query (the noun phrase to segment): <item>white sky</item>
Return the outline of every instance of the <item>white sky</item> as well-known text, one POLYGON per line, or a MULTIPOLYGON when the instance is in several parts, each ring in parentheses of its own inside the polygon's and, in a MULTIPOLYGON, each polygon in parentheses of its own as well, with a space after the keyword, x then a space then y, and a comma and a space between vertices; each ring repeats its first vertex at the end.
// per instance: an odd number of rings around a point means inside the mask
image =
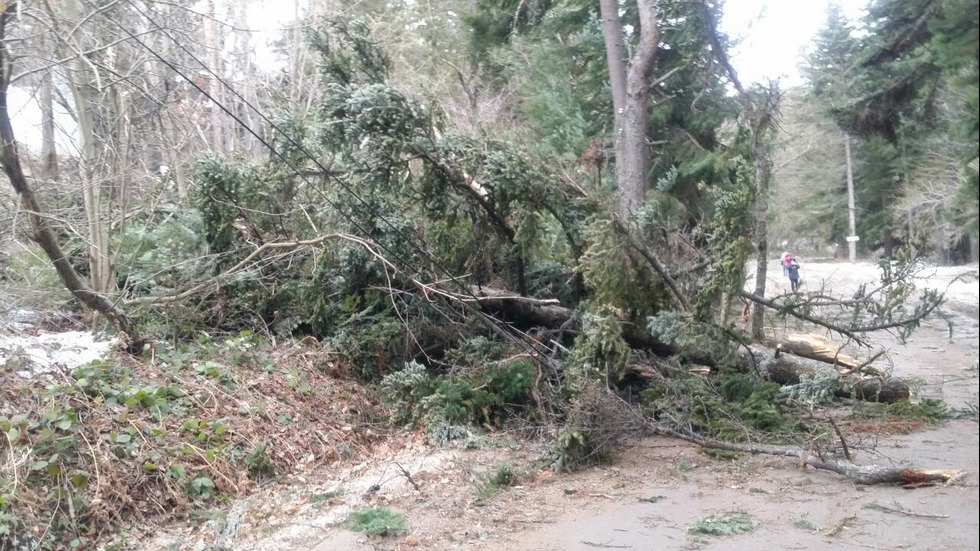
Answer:
MULTIPOLYGON (((744 83, 758 82, 778 78, 785 88, 802 84, 797 67, 801 60, 801 53, 824 24, 826 18, 825 11, 831 0, 726 0, 722 28, 731 38, 742 42, 732 51, 732 62, 744 83)), ((863 15, 868 0, 838 0, 845 15, 853 21, 859 20, 863 15)))
MULTIPOLYGON (((778 78, 785 88, 801 84, 798 68, 802 52, 825 21, 825 9, 832 0, 726 0, 723 30, 740 43, 732 50, 732 61, 745 84, 778 78)), ((257 64, 267 70, 275 70, 283 67, 268 44, 281 38, 282 27, 289 25, 294 17, 293 5, 277 0, 266 0, 254 4, 247 14, 247 24, 256 31, 251 36, 251 43, 256 55, 257 64)), ((22 89, 12 88, 9 100, 14 129, 19 141, 34 150, 40 147, 40 109, 30 94, 22 89)), ((74 125, 66 113, 58 113, 56 119, 63 127, 57 144, 60 154, 74 154, 73 140, 67 136, 74 134, 74 125)), ((846 15, 853 20, 861 18, 867 0, 839 0, 846 15)))

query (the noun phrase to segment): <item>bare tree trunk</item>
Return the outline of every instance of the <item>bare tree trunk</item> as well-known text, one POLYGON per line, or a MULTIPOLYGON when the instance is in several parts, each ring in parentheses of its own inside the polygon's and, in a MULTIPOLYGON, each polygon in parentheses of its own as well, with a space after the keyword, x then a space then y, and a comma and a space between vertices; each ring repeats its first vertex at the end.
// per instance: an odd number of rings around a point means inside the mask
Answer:
POLYGON ((615 158, 617 178, 617 202, 620 215, 625 217, 643 202, 647 186, 648 151, 646 135, 649 83, 656 57, 659 35, 654 0, 636 0, 640 19, 640 40, 628 67, 621 21, 616 0, 599 0, 610 82, 615 113, 615 158))
MULTIPOLYGON (((221 47, 215 22, 215 0, 208 0, 204 26, 205 44, 208 54, 208 66, 217 75, 221 74, 219 65, 220 61, 219 55, 221 47)), ((211 103, 209 107, 211 132, 211 150, 218 155, 225 151, 221 112, 215 103, 211 103)), ((212 76, 208 90, 209 94, 217 101, 221 103, 221 86, 212 76)))
POLYGON ((184 174, 183 173, 182 164, 180 159, 176 158, 172 169, 173 171, 178 193, 178 198, 180 205, 185 207, 190 205, 190 197, 189 188, 184 174))
POLYGON ((627 96, 627 59, 623 29, 619 13, 619 4, 617 0, 600 0, 600 10, 614 112, 614 145, 617 182, 617 197, 620 214, 625 217, 629 215, 629 203, 623 201, 625 192, 631 185, 626 179, 626 160, 629 156, 629 149, 626 144, 625 133, 625 124, 627 96))
MULTIPOLYGON (((78 275, 61 249, 55 234, 51 228, 23 172, 18 153, 7 104, 7 80, 6 53, 0 50, 0 119, 0 140, 2 147, 0 154, 4 170, 14 190, 18 194, 23 211, 27 213, 34 230, 33 238, 45 252, 66 288, 85 306, 106 316, 115 326, 121 335, 127 350, 136 353, 142 351, 144 342, 131 319, 122 311, 113 305, 105 296, 89 287, 78 275)), ((17 3, 10 3, 0 16, 0 43, 4 38, 7 24, 17 11, 17 3)))
POLYGON ((42 138, 41 147, 41 166, 40 177, 44 180, 57 180, 59 176, 58 158, 55 143, 55 128, 53 94, 53 82, 52 71, 48 70, 41 76, 40 97, 41 123, 42 138))
POLYGON ((619 12, 618 0, 600 0, 600 9, 610 83, 617 131, 621 126, 620 120, 625 111, 627 71, 627 60, 623 30, 619 12))
POLYGON ((104 223, 102 215, 102 186, 96 171, 97 158, 94 116, 95 100, 92 96, 92 86, 85 77, 89 72, 83 61, 78 59, 68 77, 74 100, 79 140, 79 170, 84 207, 88 229, 88 250, 91 286, 93 290, 99 293, 107 293, 111 288, 112 277, 108 241, 108 226, 104 223))
MULTIPOLYGON (((752 117, 752 143, 756 184, 754 212, 755 216, 755 234, 757 261, 756 267, 755 294, 764 298, 767 282, 768 254, 768 221, 769 161, 763 135, 764 129, 756 117, 752 117)), ((759 340, 764 339, 764 316, 765 308, 760 304, 754 302, 752 314, 752 334, 754 339, 759 340)))
POLYGON ((849 232, 848 248, 849 260, 853 265, 856 261, 856 212, 851 152, 850 141, 850 135, 845 132, 844 135, 846 168, 849 232))
POLYGON ((303 41, 301 34, 302 30, 300 25, 301 17, 300 0, 293 0, 294 29, 292 35, 293 47, 290 53, 291 72, 290 85, 290 95, 291 105, 298 105, 301 92, 301 77, 302 69, 301 65, 303 41))
POLYGON ((618 197, 621 211, 624 215, 643 203, 646 194, 649 151, 646 135, 648 107, 649 83, 655 62, 659 38, 659 32, 653 0, 636 0, 640 19, 640 39, 630 65, 627 77, 625 112, 622 119, 622 128, 618 129, 617 136, 622 136, 621 157, 617 151, 616 165, 619 182, 618 197))
POLYGON ((760 301, 764 300, 767 280, 768 256, 768 199, 771 164, 769 150, 765 143, 765 132, 772 126, 779 101, 779 91, 775 83, 770 83, 770 87, 763 98, 755 99, 746 91, 728 57, 725 47, 722 43, 712 7, 704 5, 705 15, 709 24, 707 31, 712 50, 737 92, 752 133, 752 150, 756 183, 754 213, 756 219, 754 232, 757 259, 754 295, 758 300, 754 301, 751 322, 751 331, 754 339, 761 341, 764 337, 764 318, 765 306, 760 301))
MULTIPOLYGON (((73 62, 67 66, 66 77, 72 93, 79 138, 79 171, 81 188, 88 229, 88 251, 92 289, 98 293, 107 293, 113 286, 113 280, 109 250, 108 225, 104 222, 101 209, 101 183, 96 176, 97 151, 96 146, 95 123, 98 104, 94 92, 102 92, 97 70, 85 56, 76 56, 73 62)), ((57 23, 58 19, 50 3, 45 1, 45 8, 62 43, 59 49, 63 55, 85 50, 85 44, 69 42, 71 34, 63 31, 57 23)), ((70 21, 82 21, 83 8, 78 2, 70 1, 59 4, 65 8, 65 18, 70 21)))
POLYGON ((130 185, 130 125, 129 106, 127 94, 123 90, 115 89, 113 95, 116 101, 116 119, 115 140, 116 176, 119 180, 118 201, 120 223, 118 229, 120 235, 124 234, 125 230, 131 192, 130 185))

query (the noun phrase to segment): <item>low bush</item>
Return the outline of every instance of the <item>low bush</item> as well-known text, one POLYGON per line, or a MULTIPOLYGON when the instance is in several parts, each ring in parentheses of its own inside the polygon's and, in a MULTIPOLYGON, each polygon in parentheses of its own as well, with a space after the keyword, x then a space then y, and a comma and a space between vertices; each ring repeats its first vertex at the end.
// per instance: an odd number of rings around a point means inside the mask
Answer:
POLYGON ((377 507, 368 509, 362 509, 352 513, 349 520, 349 525, 351 530, 364 533, 369 536, 384 536, 400 534, 406 531, 405 519, 403 515, 384 507, 377 507))

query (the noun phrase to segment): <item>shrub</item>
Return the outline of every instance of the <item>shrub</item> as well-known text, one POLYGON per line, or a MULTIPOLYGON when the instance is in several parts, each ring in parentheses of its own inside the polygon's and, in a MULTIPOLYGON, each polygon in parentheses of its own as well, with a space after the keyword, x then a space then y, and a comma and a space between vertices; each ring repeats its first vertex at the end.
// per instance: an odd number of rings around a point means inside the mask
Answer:
POLYGON ((404 369, 385 376, 381 383, 381 390, 384 397, 393 407, 395 422, 421 422, 435 441, 450 441, 469 434, 466 425, 499 425, 511 411, 522 407, 526 404, 534 373, 534 367, 529 361, 516 361, 505 367, 486 367, 482 372, 465 377, 459 377, 446 375, 432 376, 424 366, 415 362, 406 363, 404 369))
POLYGON ((275 465, 267 453, 268 443, 263 443, 254 447, 245 457, 245 462, 250 477, 257 478, 272 476, 275 472, 275 465))
POLYGON ((642 433, 643 422, 631 407, 596 382, 592 382, 575 398, 569 407, 565 425, 560 429, 551 452, 552 467, 559 472, 598 463, 604 460, 612 449, 627 438, 642 433))
POLYGON ((352 513, 349 522, 351 530, 364 533, 370 536, 384 536, 402 533, 406 531, 404 515, 383 507, 376 507, 368 509, 362 509, 352 513))

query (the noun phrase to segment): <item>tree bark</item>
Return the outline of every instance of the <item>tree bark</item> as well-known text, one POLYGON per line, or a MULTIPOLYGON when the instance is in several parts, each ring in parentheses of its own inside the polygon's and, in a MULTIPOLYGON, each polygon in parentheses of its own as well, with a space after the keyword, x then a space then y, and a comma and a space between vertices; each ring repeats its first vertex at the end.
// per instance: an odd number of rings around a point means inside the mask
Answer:
POLYGON ((600 12, 602 20, 602 26, 614 111, 615 123, 617 130, 621 127, 621 118, 625 112, 627 72, 627 60, 623 30, 619 12, 619 5, 617 0, 600 0, 600 12))
MULTIPOLYGON (((757 114, 752 114, 749 119, 752 126, 752 141, 756 186, 754 211, 755 217, 755 235, 757 259, 754 291, 757 296, 764 297, 767 283, 768 253, 768 219, 769 165, 768 156, 765 150, 763 131, 757 114)), ((752 314, 752 334, 754 339, 758 341, 764 339, 764 309, 761 304, 755 303, 752 314)))
MULTIPOLYGON (((96 136, 95 123, 99 107, 95 94, 102 92, 100 79, 96 68, 85 55, 76 55, 65 75, 72 93, 79 138, 79 169, 81 189, 88 230, 88 251, 91 287, 96 293, 106 293, 114 287, 109 246, 109 227, 103 219, 101 195, 102 185, 97 175, 96 166, 98 158, 97 143, 103 145, 105 138, 96 136)), ((73 39, 71 34, 60 28, 56 13, 49 2, 45 2, 45 8, 59 37, 60 47, 56 48, 66 57, 90 49, 83 39, 73 39)), ((82 21, 84 8, 75 0, 61 3, 68 21, 82 21)))
POLYGON ((53 93, 53 81, 52 70, 49 69, 43 73, 41 80, 40 93, 41 127, 42 134, 41 149, 41 166, 40 177, 44 180, 57 180, 59 176, 58 158, 55 142, 55 127, 53 93))
POLYGON ((107 293, 112 287, 112 274, 109 251, 108 226, 104 222, 102 214, 102 185, 96 170, 97 158, 95 128, 95 120, 96 101, 93 97, 92 83, 85 81, 83 75, 88 75, 88 69, 82 60, 78 59, 74 64, 74 71, 68 78, 74 100, 80 149, 79 162, 81 188, 88 229, 88 257, 90 269, 90 279, 93 290, 100 293, 107 293))
MULTIPOLYGON (((23 172, 11 123, 7 102, 7 60, 5 52, 0 52, 0 73, 3 77, 0 87, 0 140, 2 147, 0 154, 4 171, 20 200, 23 211, 27 213, 34 231, 33 238, 52 262, 65 287, 85 306, 104 315, 115 325, 121 336, 126 349, 135 353, 141 352, 144 342, 131 319, 102 295, 91 288, 80 278, 63 252, 23 172)), ((17 11, 16 3, 10 3, 0 16, 0 43, 4 38, 7 24, 17 11)))
POLYGON ((648 150, 646 131, 650 77, 655 63, 659 38, 659 29, 653 0, 636 0, 640 23, 640 35, 636 50, 627 67, 623 30, 616 0, 600 0, 600 8, 615 115, 615 159, 617 179, 617 202, 619 214, 625 218, 643 202, 647 188, 648 150))
MULTIPOLYGON (((909 381, 892 377, 876 377, 862 378, 858 375, 844 375, 834 393, 841 397, 850 397, 864 401, 890 403, 908 400, 912 394, 909 381)), ((802 376, 812 377, 821 371, 834 368, 820 361, 807 359, 784 353, 776 354, 775 350, 753 346, 751 350, 760 364, 765 366, 765 374, 768 379, 780 385, 794 385, 799 383, 802 376)))
MULTIPOLYGON (((215 21, 215 0, 208 0, 206 4, 207 16, 204 20, 204 27, 205 45, 208 55, 208 65, 215 74, 221 74, 219 65, 220 61, 219 55, 221 48, 221 43, 215 21)), ((211 134, 211 148, 214 153, 219 155, 225 152, 224 141, 224 130, 222 124, 221 110, 212 102, 209 106, 211 134)), ((217 101, 221 103, 221 87, 214 77, 211 77, 207 92, 217 101)))
POLYGON ((857 243, 854 239, 856 236, 856 212, 851 152, 850 141, 850 135, 844 132, 845 153, 846 167, 847 189, 849 235, 851 238, 848 242, 849 261, 853 264, 856 262, 856 249, 857 243))

